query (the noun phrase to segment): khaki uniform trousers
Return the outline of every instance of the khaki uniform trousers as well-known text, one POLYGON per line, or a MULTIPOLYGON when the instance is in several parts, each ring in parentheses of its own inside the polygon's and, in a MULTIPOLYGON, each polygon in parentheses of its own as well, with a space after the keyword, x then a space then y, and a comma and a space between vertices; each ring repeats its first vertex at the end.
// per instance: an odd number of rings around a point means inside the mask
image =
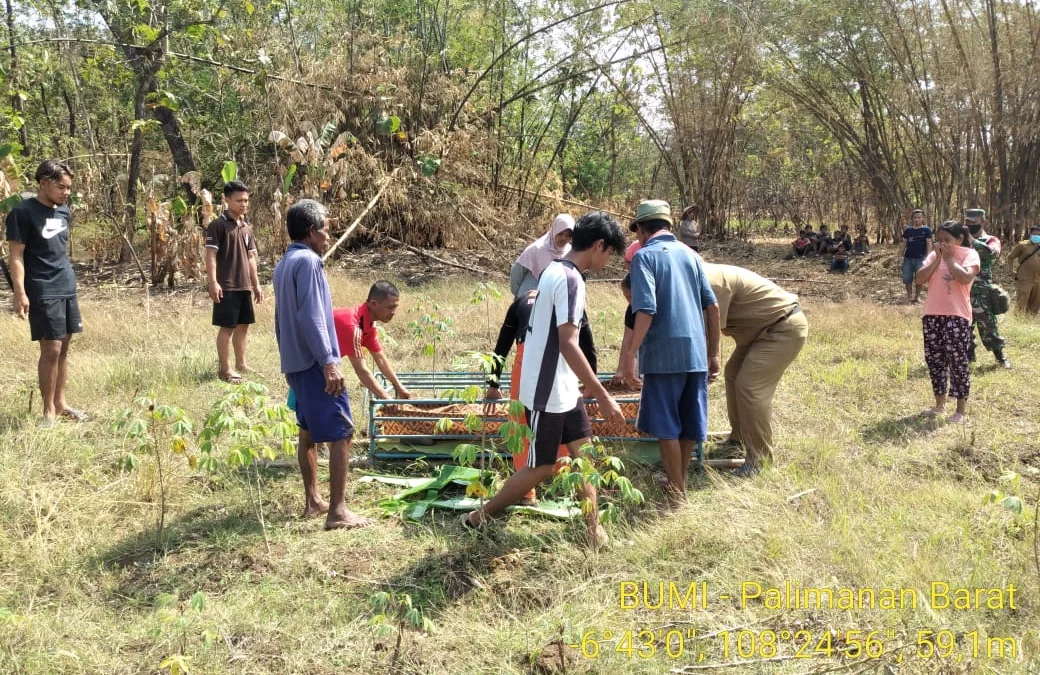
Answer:
POLYGON ((1017 295, 1016 300, 1016 305, 1019 312, 1034 314, 1040 313, 1040 276, 1032 279, 1021 279, 1017 281, 1016 288, 1017 295))
POLYGON ((771 421, 773 397, 782 375, 800 352, 808 336, 808 322, 803 312, 798 312, 765 329, 750 344, 738 345, 726 364, 725 377, 728 415, 731 426, 731 440, 742 442, 747 452, 747 463, 757 467, 772 461, 772 434, 771 421))

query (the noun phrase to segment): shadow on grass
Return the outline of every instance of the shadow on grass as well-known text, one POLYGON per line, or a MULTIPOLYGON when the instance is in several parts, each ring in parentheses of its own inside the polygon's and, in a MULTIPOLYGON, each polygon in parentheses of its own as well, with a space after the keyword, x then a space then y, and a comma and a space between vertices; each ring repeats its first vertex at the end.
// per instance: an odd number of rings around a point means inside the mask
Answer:
POLYGON ((16 413, 12 411, 0 411, 0 434, 4 434, 8 432, 16 432, 25 427, 30 423, 24 413, 16 413))
POLYGON ((941 426, 941 421, 937 418, 927 416, 923 414, 914 414, 898 418, 884 419, 861 428, 860 433, 864 441, 873 442, 886 442, 930 434, 941 426))
POLYGON ((532 552, 547 548, 546 538, 556 539, 555 545, 560 545, 559 535, 546 532, 547 528, 539 528, 540 534, 530 527, 516 527, 514 517, 504 516, 478 531, 465 530, 459 522, 460 512, 439 509, 423 521, 404 521, 403 533, 406 538, 420 538, 429 536, 431 528, 447 542, 449 551, 430 553, 410 563, 380 585, 378 589, 396 593, 407 593, 424 614, 438 614, 454 605, 474 590, 488 587, 487 579, 495 560, 518 551, 532 552))
POLYGON ((907 370, 907 379, 929 379, 929 372, 926 364, 919 364, 907 370))
POLYGON ((1003 372, 1007 369, 1003 365, 995 361, 990 361, 986 363, 980 363, 976 362, 971 365, 973 375, 974 374, 984 374, 996 372, 1003 372))
POLYGON ((203 587, 198 578, 211 576, 212 550, 227 549, 229 543, 243 537, 260 538, 261 526, 255 514, 248 507, 232 511, 221 508, 199 508, 165 524, 161 539, 157 535, 154 522, 149 522, 147 527, 137 534, 116 543, 86 562, 89 567, 122 572, 116 594, 133 602, 148 601, 163 588, 170 588, 170 577, 177 577, 174 586, 203 587), (176 564, 171 564, 171 558, 177 554, 176 564))

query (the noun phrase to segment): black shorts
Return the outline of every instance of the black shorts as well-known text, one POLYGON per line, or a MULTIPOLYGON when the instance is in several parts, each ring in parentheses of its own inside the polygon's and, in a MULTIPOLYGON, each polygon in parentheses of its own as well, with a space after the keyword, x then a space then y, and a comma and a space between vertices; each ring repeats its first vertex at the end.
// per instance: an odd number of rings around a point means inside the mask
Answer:
POLYGON ((31 301, 28 316, 32 341, 47 340, 61 340, 70 334, 83 332, 82 321, 77 298, 74 296, 69 298, 51 298, 31 301))
POLYGON ((527 464, 528 468, 555 464, 560 446, 582 439, 591 437, 592 431, 583 400, 579 399, 576 407, 570 411, 562 413, 525 410, 528 424, 532 431, 532 439, 530 444, 527 464))
POLYGON ((212 325, 227 328, 233 328, 238 325, 256 323, 251 291, 224 291, 221 302, 213 305, 212 325))

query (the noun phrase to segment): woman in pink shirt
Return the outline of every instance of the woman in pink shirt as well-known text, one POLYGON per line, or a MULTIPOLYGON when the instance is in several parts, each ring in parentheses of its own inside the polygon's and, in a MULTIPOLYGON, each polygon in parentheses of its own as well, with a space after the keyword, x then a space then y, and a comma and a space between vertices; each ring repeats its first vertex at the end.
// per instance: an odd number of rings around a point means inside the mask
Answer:
POLYGON ((970 386, 968 351, 971 339, 971 318, 970 288, 980 268, 980 258, 970 244, 967 228, 957 221, 946 221, 938 230, 935 246, 925 259, 915 278, 917 285, 928 284, 928 292, 923 308, 923 329, 925 358, 929 371, 935 397, 935 406, 926 411, 925 415, 936 416, 944 411, 948 396, 956 400, 956 412, 947 420, 952 423, 961 423, 965 418, 970 386))

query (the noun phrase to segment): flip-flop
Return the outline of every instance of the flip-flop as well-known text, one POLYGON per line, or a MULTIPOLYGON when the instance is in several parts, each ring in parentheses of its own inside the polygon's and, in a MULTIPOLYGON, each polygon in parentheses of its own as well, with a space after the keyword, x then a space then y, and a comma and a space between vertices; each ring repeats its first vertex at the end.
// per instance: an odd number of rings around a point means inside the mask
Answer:
POLYGON ((82 423, 88 421, 89 418, 85 412, 81 410, 70 408, 66 408, 59 414, 63 418, 82 423))
POLYGON ((237 385, 243 384, 245 380, 241 375, 228 373, 230 374, 219 374, 218 376, 220 380, 226 383, 237 385))

